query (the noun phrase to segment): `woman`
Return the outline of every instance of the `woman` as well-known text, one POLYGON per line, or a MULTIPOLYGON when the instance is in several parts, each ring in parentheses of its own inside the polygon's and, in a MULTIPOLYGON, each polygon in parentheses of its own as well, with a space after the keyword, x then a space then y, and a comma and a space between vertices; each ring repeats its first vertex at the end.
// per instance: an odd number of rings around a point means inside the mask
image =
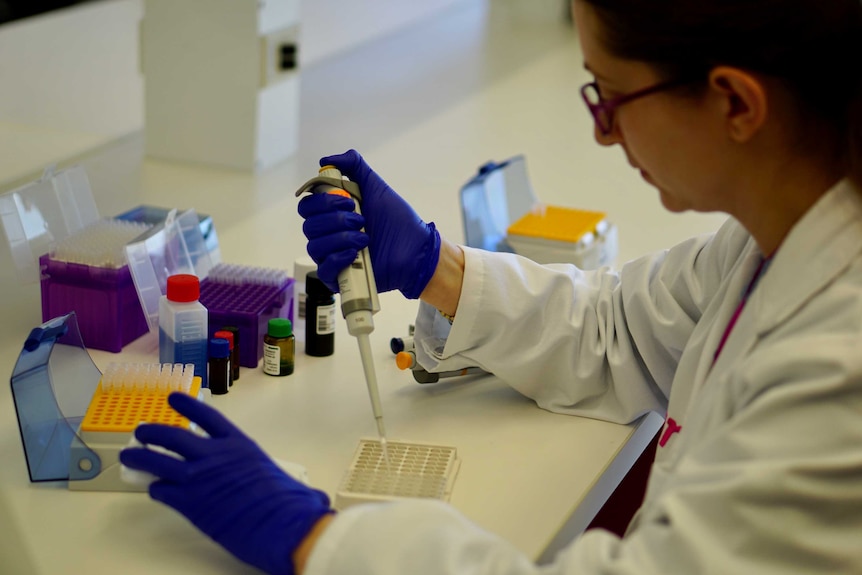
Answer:
MULTIPOLYGON (((363 189, 363 218, 352 214, 351 200, 316 194, 300 202, 309 251, 329 285, 362 247, 370 245, 378 287, 422 300, 415 337, 419 361, 431 372, 478 364, 549 410, 629 422, 649 409, 668 413, 643 505, 623 538, 596 529, 586 533, 541 570, 508 544, 476 528, 445 504, 422 502, 353 507, 335 517, 323 495, 283 481, 273 493, 290 492, 276 515, 299 526, 267 525, 272 545, 252 549, 241 532, 162 493, 186 493, 185 475, 163 472, 165 457, 140 451, 124 453, 123 461, 166 478, 152 487, 153 496, 174 506, 238 556, 271 572, 337 573, 862 573, 862 231, 862 9, 858 0, 720 0, 649 2, 631 0, 575 0, 573 9, 587 68, 597 79, 581 91, 596 121, 596 141, 619 146, 671 211, 722 211, 733 217, 716 233, 625 264, 619 273, 606 269, 588 273, 566 265, 540 266, 518 257, 462 248, 440 237, 354 152, 326 158, 363 189)), ((174 406, 255 454, 253 443, 208 408, 172 397, 174 406)), ((172 464, 190 473, 216 456, 175 445, 188 461, 172 464)), ((140 439, 172 447, 165 430, 143 427, 140 439)), ((263 455, 246 470, 269 466, 263 455)))

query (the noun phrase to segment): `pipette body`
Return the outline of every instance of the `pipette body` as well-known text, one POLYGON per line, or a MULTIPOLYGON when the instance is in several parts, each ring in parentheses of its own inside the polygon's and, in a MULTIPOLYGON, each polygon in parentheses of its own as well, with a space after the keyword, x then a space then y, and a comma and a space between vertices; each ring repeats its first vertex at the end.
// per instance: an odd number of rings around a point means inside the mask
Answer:
MULTIPOLYGON (((347 324, 348 332, 357 339, 364 373, 384 457, 388 466, 388 456, 386 446, 386 435, 375 370, 369 339, 369 335, 374 329, 373 314, 380 310, 379 300, 368 248, 363 248, 357 255, 356 259, 338 275, 338 284, 341 300, 341 310, 347 324)), ((358 186, 343 176, 338 169, 331 166, 325 166, 320 169, 319 175, 305 183, 297 192, 297 196, 307 192, 312 193, 331 193, 348 196, 354 200, 356 213, 360 213, 361 194, 358 186)))

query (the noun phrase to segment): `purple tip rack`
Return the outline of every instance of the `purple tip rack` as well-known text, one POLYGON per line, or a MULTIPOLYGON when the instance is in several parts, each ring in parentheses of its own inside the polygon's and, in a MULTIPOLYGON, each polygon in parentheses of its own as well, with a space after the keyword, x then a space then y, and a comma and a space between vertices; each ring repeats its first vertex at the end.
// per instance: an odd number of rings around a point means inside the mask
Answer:
MULTIPOLYGON (((88 348, 118 353, 123 347, 149 331, 146 317, 142 309, 136 288, 127 265, 115 269, 58 261, 44 254, 40 259, 42 316, 43 322, 75 311, 84 345, 88 348)), ((292 319, 293 278, 278 270, 238 265, 218 264, 201 283, 200 301, 208 310, 209 337, 227 325, 239 328, 240 366, 256 368, 263 356, 263 340, 269 319, 278 317, 292 319)))
POLYGON ((118 353, 127 344, 148 332, 148 326, 128 265, 113 269, 52 260, 47 254, 40 257, 41 277, 41 297, 43 322, 75 311, 83 343, 88 348, 118 353))
POLYGON ((236 326, 239 330, 240 354, 240 366, 256 368, 263 356, 263 338, 266 333, 269 320, 273 318, 287 318, 293 321, 292 304, 294 279, 287 277, 287 273, 272 269, 230 264, 217 264, 200 284, 200 301, 208 310, 209 337, 226 326, 236 326))

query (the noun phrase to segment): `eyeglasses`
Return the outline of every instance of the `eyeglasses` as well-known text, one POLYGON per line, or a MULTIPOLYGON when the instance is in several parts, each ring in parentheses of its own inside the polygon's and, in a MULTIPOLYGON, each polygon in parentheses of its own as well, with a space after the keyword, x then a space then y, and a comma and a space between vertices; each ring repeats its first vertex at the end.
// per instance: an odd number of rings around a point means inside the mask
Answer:
POLYGON ((607 100, 603 99, 596 82, 588 83, 581 87, 581 95, 586 105, 593 116, 596 124, 603 135, 609 135, 613 128, 614 112, 622 105, 654 93, 682 85, 691 81, 677 79, 660 83, 631 93, 607 100))

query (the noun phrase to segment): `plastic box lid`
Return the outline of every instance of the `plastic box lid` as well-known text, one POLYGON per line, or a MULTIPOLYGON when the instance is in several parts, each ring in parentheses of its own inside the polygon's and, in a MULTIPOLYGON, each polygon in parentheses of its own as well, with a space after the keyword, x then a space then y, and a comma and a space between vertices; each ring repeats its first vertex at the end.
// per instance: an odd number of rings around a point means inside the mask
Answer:
MULTIPOLYGON (((100 219, 86 172, 82 166, 75 166, 56 172, 53 167, 47 168, 40 179, 0 196, 0 217, 20 279, 27 283, 38 282, 41 276, 39 257, 48 254, 57 243, 95 223, 100 219)), ((153 227, 126 246, 127 262, 151 332, 158 329, 158 299, 165 293, 167 276, 177 273, 193 273, 203 280, 213 265, 212 247, 203 236, 200 219, 195 210, 178 211, 168 210, 162 224, 153 227)), ((127 214, 123 214, 123 219, 134 219, 127 214)))
MULTIPOLYGON (((163 225, 172 209, 157 206, 141 204, 113 217, 116 219, 146 223, 155 226, 163 225)), ((210 215, 198 213, 199 227, 204 240, 204 246, 214 266, 221 261, 219 242, 213 219, 210 215)), ((196 259, 195 254, 191 254, 192 259, 196 259)))
POLYGON ((461 188, 460 195, 462 214, 465 232, 465 242, 467 246, 492 251, 514 252, 512 248, 506 241, 507 230, 511 222, 532 211, 538 203, 529 181, 524 155, 519 155, 499 163, 489 162, 480 167, 477 174, 461 188))
POLYGON ((179 215, 175 209, 169 212, 163 226, 154 228, 148 233, 126 246, 127 261, 151 333, 158 331, 159 298, 166 293, 168 276, 181 273, 197 275, 202 282, 214 265, 200 228, 198 216, 194 210, 187 210, 179 215))
POLYGON ((97 454, 89 449, 76 432, 86 412, 91 398, 102 376, 83 344, 74 313, 47 321, 31 331, 16 362, 11 378, 11 389, 31 481, 81 480, 96 477, 101 470, 101 461, 97 454), (89 468, 70 465, 71 447, 88 454, 89 468), (62 373, 63 377, 56 381, 52 380, 52 373, 62 373), (54 346, 61 336, 66 345, 54 346))
POLYGON ((51 167, 47 168, 40 179, 0 196, 0 216, 16 267, 23 282, 31 283, 40 280, 39 257, 49 252, 56 243, 80 231, 100 219, 85 170, 80 165, 57 172, 51 167))

